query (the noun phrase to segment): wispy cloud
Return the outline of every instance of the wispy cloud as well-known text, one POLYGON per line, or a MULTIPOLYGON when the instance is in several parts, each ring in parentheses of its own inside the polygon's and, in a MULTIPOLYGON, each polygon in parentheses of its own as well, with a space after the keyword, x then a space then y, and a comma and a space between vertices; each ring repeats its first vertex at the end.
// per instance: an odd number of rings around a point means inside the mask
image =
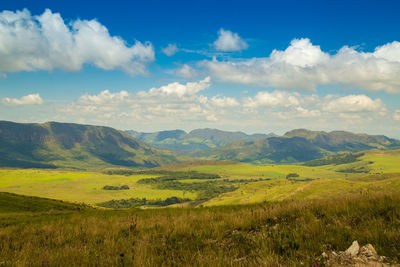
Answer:
POLYGON ((191 79, 197 76, 198 75, 198 71, 193 68, 187 64, 183 64, 182 66, 175 70, 175 75, 182 77, 186 79, 191 79))
POLYGON ((162 48, 162 52, 166 55, 168 56, 172 56, 179 51, 179 50, 176 44, 168 44, 168 46, 164 48, 162 48))

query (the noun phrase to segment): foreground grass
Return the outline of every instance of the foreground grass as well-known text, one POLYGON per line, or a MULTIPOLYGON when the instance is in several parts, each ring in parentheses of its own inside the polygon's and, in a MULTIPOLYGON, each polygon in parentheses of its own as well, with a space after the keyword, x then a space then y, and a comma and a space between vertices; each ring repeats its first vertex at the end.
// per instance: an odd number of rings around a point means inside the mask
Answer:
POLYGON ((70 266, 79 265, 102 266, 190 266, 194 265, 207 266, 221 266, 228 265, 241 266, 278 265, 293 266, 302 263, 308 266, 317 263, 322 252, 329 250, 345 250, 353 240, 358 240, 361 244, 372 243, 380 255, 384 255, 395 261, 400 261, 400 194, 377 194, 372 194, 321 200, 307 200, 205 208, 189 208, 137 210, 100 210, 88 209, 46 212, 42 208, 38 212, 22 213, 20 209, 0 212, 0 265, 34 266, 41 265, 55 265, 70 266))

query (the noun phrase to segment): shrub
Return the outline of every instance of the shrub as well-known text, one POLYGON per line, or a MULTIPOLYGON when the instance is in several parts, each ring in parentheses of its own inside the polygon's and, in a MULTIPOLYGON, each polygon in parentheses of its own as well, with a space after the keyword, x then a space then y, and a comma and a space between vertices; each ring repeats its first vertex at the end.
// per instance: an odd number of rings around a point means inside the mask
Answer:
POLYGON ((295 178, 300 176, 296 173, 290 173, 286 175, 286 179, 291 178, 295 178))
POLYGON ((102 188, 105 190, 128 190, 130 189, 128 185, 117 186, 113 186, 107 185, 102 188))

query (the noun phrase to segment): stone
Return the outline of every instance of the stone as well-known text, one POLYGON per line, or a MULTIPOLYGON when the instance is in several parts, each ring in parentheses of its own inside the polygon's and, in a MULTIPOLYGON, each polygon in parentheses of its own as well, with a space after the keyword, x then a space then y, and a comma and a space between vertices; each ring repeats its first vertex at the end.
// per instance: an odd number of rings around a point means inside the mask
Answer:
POLYGON ((374 248, 371 244, 369 244, 364 246, 360 249, 360 253, 359 254, 364 256, 371 260, 379 260, 379 257, 374 248))
POLYGON ((374 254, 377 255, 377 253, 373 246, 370 244, 368 244, 364 246, 363 247, 369 250, 374 254))
POLYGON ((323 252, 321 256, 325 265, 328 266, 343 266, 366 267, 386 267, 393 266, 400 267, 400 264, 392 263, 391 265, 387 264, 387 260, 385 256, 379 256, 374 248, 371 244, 366 245, 360 248, 360 247, 357 241, 353 241, 352 245, 345 251, 341 251, 337 252, 333 251, 328 252, 323 252))
POLYGON ((345 251, 345 253, 351 255, 351 256, 355 256, 359 253, 359 249, 360 249, 359 245, 357 241, 353 241, 352 245, 345 251))

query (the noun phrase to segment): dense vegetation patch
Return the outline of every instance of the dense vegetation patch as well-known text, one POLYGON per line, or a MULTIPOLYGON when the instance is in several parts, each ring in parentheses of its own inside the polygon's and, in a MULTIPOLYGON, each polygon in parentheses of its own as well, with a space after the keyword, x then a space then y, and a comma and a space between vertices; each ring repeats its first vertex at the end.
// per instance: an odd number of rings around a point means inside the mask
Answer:
POLYGON ((128 190, 130 189, 128 185, 117 186, 113 186, 107 185, 102 188, 105 190, 128 190))
POLYGON ((344 153, 342 154, 329 156, 321 159, 312 160, 304 163, 305 166, 314 166, 333 165, 338 165, 350 163, 354 162, 359 161, 359 158, 365 154, 363 153, 344 153))
POLYGON ((368 169, 363 166, 361 167, 353 167, 342 169, 336 170, 336 172, 349 173, 369 173, 369 169, 368 169))
POLYGON ((129 208, 133 207, 150 206, 156 206, 160 207, 187 202, 191 201, 190 199, 186 198, 172 197, 170 197, 164 200, 159 199, 153 200, 149 200, 145 198, 134 198, 117 200, 113 200, 100 203, 96 204, 99 206, 109 208, 129 208))
POLYGON ((286 175, 287 180, 288 179, 291 178, 295 178, 299 177, 299 174, 295 173, 290 173, 286 175))

